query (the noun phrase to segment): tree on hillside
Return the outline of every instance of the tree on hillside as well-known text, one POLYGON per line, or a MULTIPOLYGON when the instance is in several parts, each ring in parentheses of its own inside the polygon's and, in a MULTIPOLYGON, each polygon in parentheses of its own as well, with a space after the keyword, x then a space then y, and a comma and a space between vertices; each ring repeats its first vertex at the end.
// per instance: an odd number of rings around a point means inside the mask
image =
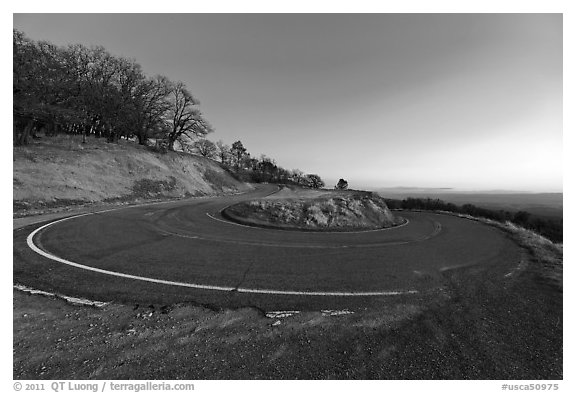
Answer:
POLYGON ((248 153, 247 153, 244 158, 243 162, 242 167, 251 171, 254 172, 258 171, 258 167, 259 161, 248 153))
POLYGON ((202 137, 213 131, 212 127, 204 118, 202 114, 196 107, 199 103, 197 99, 193 97, 182 82, 172 84, 169 95, 170 107, 168 111, 167 120, 170 128, 167 136, 169 149, 174 151, 174 145, 177 140, 184 136, 189 138, 198 137, 202 137))
POLYGON ((257 172, 257 177, 259 181, 268 182, 272 182, 277 180, 278 168, 274 160, 264 155, 262 155, 255 168, 257 172))
POLYGON ((169 92, 169 80, 161 75, 154 78, 148 78, 140 83, 135 90, 133 101, 133 134, 137 137, 139 145, 146 145, 149 138, 156 134, 161 133, 162 128, 166 126, 164 116, 167 112, 170 106, 167 99, 169 92))
POLYGON ((233 160, 233 164, 235 168, 235 169, 237 173, 242 166, 244 160, 247 155, 247 151, 245 147, 243 145, 241 141, 237 141, 232 144, 232 146, 230 151, 233 160))
POLYGON ((294 184, 303 185, 304 183, 304 175, 302 171, 298 169, 294 169, 291 171, 290 180, 290 181, 294 183, 294 184))
POLYGON ((289 182, 290 180, 291 172, 288 170, 279 166, 278 166, 277 170, 276 181, 279 183, 284 184, 289 182))
POLYGON ((216 145, 218 157, 220 161, 224 166, 228 166, 230 163, 231 147, 223 142, 223 141, 220 140, 216 142, 216 145))
POLYGON ((39 98, 35 91, 36 60, 38 56, 36 45, 17 30, 13 30, 13 114, 14 118, 13 125, 13 141, 14 145, 24 145, 28 143, 28 139, 34 127, 34 110, 41 105, 39 98))
POLYGON ((335 189, 342 190, 344 190, 348 188, 348 183, 347 181, 343 179, 339 179, 338 183, 336 184, 335 189))
POLYGON ((318 189, 324 187, 325 184, 321 178, 316 174, 307 174, 305 177, 310 187, 318 189))
POLYGON ((513 215, 512 222, 522 226, 527 227, 530 220, 530 213, 520 210, 513 215))
POLYGON ((209 158, 214 158, 217 153, 217 148, 215 144, 211 141, 205 138, 201 138, 193 143, 193 147, 198 154, 204 157, 209 158))
POLYGON ((132 137, 140 133, 139 124, 136 123, 141 109, 141 98, 142 88, 146 82, 146 78, 143 73, 139 64, 132 60, 121 58, 115 59, 116 67, 116 74, 114 80, 115 87, 113 95, 115 100, 112 109, 112 121, 114 125, 114 132, 109 135, 109 142, 116 142, 121 136, 132 137))
POLYGON ((82 100, 84 105, 93 113, 98 117, 99 134, 106 137, 108 141, 113 142, 117 141, 123 128, 118 127, 117 121, 122 117, 121 111, 124 103, 121 90, 123 89, 126 94, 128 89, 126 86, 121 87, 122 82, 129 80, 120 77, 122 62, 118 59, 114 57, 102 47, 96 47, 88 50, 89 66, 87 70, 87 74, 83 76, 82 87, 82 100))
POLYGON ((70 134, 94 135, 115 143, 120 137, 137 137, 140 144, 146 144, 148 138, 153 137, 161 141, 166 139, 173 150, 176 140, 182 144, 206 135, 212 128, 197 108, 198 102, 182 82, 174 83, 164 77, 147 78, 137 61, 112 55, 102 47, 88 47, 78 44, 59 47, 47 42, 28 39, 22 32, 13 29, 13 103, 14 145, 27 144, 29 136, 34 136, 35 130, 44 129, 47 136, 55 135, 60 129, 70 134))
POLYGON ((81 114, 76 110, 78 101, 71 95, 73 85, 71 76, 66 73, 63 50, 47 42, 35 42, 25 37, 23 33, 13 29, 13 91, 14 145, 27 145, 29 136, 33 135, 36 129, 45 125, 65 121, 75 121, 81 114))

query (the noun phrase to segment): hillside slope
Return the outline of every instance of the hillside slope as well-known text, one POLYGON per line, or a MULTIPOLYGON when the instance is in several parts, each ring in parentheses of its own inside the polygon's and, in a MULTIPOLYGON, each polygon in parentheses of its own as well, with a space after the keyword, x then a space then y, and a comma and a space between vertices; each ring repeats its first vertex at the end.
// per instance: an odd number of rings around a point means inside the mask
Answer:
POLYGON ((131 201, 145 199, 171 198, 241 192, 250 189, 250 185, 237 181, 214 161, 185 153, 170 152, 165 154, 153 152, 144 147, 131 142, 121 141, 117 144, 111 144, 99 139, 90 138, 85 145, 77 136, 60 136, 55 138, 43 138, 28 146, 13 148, 13 197, 15 213, 30 212, 35 210, 98 202, 131 201))

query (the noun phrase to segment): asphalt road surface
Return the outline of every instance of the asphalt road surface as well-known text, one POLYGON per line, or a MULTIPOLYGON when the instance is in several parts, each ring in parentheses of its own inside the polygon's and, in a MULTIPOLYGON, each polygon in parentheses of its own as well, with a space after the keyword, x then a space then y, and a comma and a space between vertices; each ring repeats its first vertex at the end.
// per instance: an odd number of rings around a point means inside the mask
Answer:
POLYGON ((316 309, 364 309, 392 302, 410 302, 436 295, 442 291, 442 274, 448 271, 470 269, 478 280, 500 279, 518 267, 523 251, 500 230, 481 223, 452 216, 429 213, 397 212, 409 222, 405 225, 386 230, 351 233, 324 233, 277 230, 242 226, 226 221, 218 212, 231 204, 268 195, 277 188, 271 185, 264 185, 247 194, 215 198, 201 198, 120 209, 77 216, 67 219, 32 225, 14 231, 14 282, 40 289, 98 300, 164 304, 191 302, 218 307, 256 306, 265 310, 316 309))

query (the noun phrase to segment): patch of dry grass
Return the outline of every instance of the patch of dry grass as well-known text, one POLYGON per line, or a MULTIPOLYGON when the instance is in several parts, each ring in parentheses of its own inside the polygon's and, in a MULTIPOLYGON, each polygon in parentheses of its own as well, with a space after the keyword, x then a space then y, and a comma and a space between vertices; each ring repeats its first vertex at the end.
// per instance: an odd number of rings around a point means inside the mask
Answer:
POLYGON ((518 243, 529 251, 532 257, 531 263, 531 267, 553 285, 560 289, 563 289, 563 245, 554 243, 548 239, 530 230, 518 226, 510 222, 502 223, 495 222, 490 224, 501 228, 508 232, 518 243))

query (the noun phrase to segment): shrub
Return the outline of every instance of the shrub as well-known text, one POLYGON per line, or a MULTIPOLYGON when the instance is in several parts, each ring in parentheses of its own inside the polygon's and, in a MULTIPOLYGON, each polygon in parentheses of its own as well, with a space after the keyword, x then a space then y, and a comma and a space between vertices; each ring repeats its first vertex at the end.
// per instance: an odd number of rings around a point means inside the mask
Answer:
POLYGON ((347 181, 343 179, 339 179, 338 183, 336 184, 335 189, 342 190, 344 190, 348 188, 348 183, 347 181))

